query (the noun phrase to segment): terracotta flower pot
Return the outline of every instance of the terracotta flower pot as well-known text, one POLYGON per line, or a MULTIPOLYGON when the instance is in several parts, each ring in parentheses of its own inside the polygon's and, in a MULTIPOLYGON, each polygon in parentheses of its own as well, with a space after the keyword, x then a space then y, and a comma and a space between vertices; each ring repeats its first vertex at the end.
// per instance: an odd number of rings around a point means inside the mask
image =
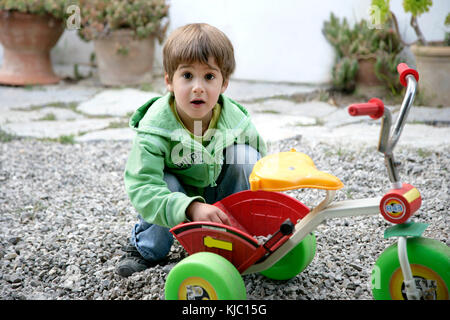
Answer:
POLYGON ((51 84, 59 82, 59 77, 54 74, 50 58, 50 50, 54 47, 64 30, 63 21, 56 19, 49 15, 45 16, 15 12, 0 11, 0 41, 3 46, 3 63, 0 69, 0 84, 18 85, 41 84, 51 84))
POLYGON ((146 83, 152 81, 152 72, 154 56, 154 46, 155 40, 154 36, 143 39, 137 39, 133 38, 133 31, 124 29, 114 31, 106 37, 100 39, 94 40, 94 45, 97 61, 100 80, 103 85, 132 85, 146 83))
POLYGON ((432 106, 450 106, 450 46, 437 45, 439 44, 437 42, 428 46, 419 46, 415 45, 411 46, 411 51, 415 54, 417 70, 419 73, 419 80, 418 89, 424 97, 426 104, 432 106))
POLYGON ((382 85, 382 83, 376 76, 375 71, 375 67, 376 59, 374 58, 369 58, 367 59, 360 59, 358 60, 359 68, 357 72, 356 79, 356 81, 358 85, 367 86, 377 86, 382 85))

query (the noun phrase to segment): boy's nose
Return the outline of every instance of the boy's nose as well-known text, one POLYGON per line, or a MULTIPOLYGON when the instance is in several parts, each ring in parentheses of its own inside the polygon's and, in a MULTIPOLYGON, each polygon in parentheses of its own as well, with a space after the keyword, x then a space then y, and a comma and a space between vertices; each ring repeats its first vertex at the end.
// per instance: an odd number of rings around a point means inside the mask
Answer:
POLYGON ((203 93, 204 89, 202 84, 201 81, 195 81, 195 83, 193 85, 193 92, 197 94, 202 93, 203 93))

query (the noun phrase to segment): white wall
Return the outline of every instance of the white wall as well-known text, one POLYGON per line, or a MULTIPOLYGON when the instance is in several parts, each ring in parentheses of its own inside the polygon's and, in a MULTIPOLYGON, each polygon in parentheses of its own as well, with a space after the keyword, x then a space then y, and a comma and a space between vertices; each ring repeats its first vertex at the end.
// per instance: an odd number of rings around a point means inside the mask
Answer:
POLYGON ((240 79, 312 83, 328 81, 329 77, 329 71, 333 62, 333 52, 321 33, 324 20, 328 18, 331 11, 335 12, 340 16, 346 16, 353 20, 353 16, 358 13, 361 1, 338 1, 332 0, 310 1, 286 0, 215 0, 217 10, 211 10, 211 1, 205 0, 196 0, 199 9, 193 10, 190 2, 181 0, 172 0, 171 23, 171 29, 186 23, 201 21, 209 23, 219 28, 228 35, 234 46, 237 65, 234 77, 240 79))
MULTIPOLYGON (((180 0, 171 0, 171 10, 170 15, 171 23, 170 30, 187 23, 196 22, 207 22, 219 28, 227 34, 235 47, 237 67, 233 77, 240 79, 307 83, 317 83, 328 82, 331 77, 330 73, 334 60, 334 52, 322 34, 323 22, 329 18, 331 11, 340 17, 347 17, 350 23, 369 18, 370 0, 264 0, 196 0, 192 1, 180 0)), ((450 10, 450 0, 434 0, 432 10, 420 17, 419 21, 425 35, 431 40, 443 39, 444 35, 443 23, 446 15, 450 10)), ((415 34, 409 26, 410 15, 404 13, 401 0, 391 0, 391 8, 398 18, 401 31, 409 42, 415 40, 415 34)))
MULTIPOLYGON (((347 17, 350 23, 367 18, 371 0, 231 0, 168 0, 170 6, 170 24, 169 31, 187 23, 204 22, 214 25, 226 33, 234 45, 237 67, 233 77, 237 79, 305 83, 327 83, 331 77, 330 72, 334 59, 334 52, 321 33, 324 21, 328 19, 332 11, 339 17, 347 17)), ((51 54, 56 63, 78 63, 88 62, 93 45, 80 40, 74 31, 66 31, 51 54)), ((419 18, 419 24, 428 40, 442 40, 445 32, 443 23, 446 15, 450 10, 450 0, 433 0, 433 6, 430 11, 419 18)), ((409 25, 410 14, 403 13, 402 0, 391 0, 391 8, 398 18, 401 32, 407 42, 415 41, 415 33, 409 25)), ((161 47, 157 46, 155 67, 160 70, 162 65, 161 47)))

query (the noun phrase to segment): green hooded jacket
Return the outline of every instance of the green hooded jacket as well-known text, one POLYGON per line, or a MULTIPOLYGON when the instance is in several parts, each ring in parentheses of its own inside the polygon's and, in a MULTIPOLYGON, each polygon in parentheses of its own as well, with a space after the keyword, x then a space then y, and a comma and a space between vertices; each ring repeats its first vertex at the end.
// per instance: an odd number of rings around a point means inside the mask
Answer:
POLYGON ((234 143, 241 144, 248 144, 258 150, 263 157, 266 153, 266 145, 251 121, 248 111, 242 106, 224 95, 220 95, 219 102, 222 106, 220 115, 215 128, 209 129, 204 135, 208 141, 200 141, 193 139, 191 135, 177 120, 169 105, 172 94, 168 93, 164 96, 151 99, 137 110, 131 117, 129 125, 137 132, 126 165, 124 177, 126 191, 133 205, 145 221, 167 227, 172 227, 186 220, 185 210, 193 200, 205 202, 202 196, 203 187, 216 186, 216 181, 221 171, 224 160, 223 150, 234 143), (187 194, 179 192, 171 192, 163 179, 165 170, 176 176, 186 190, 187 194))

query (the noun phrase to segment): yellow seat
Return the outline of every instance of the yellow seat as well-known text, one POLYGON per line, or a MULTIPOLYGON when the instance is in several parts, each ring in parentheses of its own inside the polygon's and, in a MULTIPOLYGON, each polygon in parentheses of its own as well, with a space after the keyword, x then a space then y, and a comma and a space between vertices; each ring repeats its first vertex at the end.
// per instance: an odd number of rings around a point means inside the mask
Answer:
POLYGON ((301 188, 313 188, 329 190, 334 190, 341 189, 344 185, 338 178, 330 174, 317 170, 311 158, 305 154, 292 149, 290 152, 282 152, 264 157, 256 163, 249 178, 250 186, 252 191, 260 190, 273 191, 282 191, 301 188))

